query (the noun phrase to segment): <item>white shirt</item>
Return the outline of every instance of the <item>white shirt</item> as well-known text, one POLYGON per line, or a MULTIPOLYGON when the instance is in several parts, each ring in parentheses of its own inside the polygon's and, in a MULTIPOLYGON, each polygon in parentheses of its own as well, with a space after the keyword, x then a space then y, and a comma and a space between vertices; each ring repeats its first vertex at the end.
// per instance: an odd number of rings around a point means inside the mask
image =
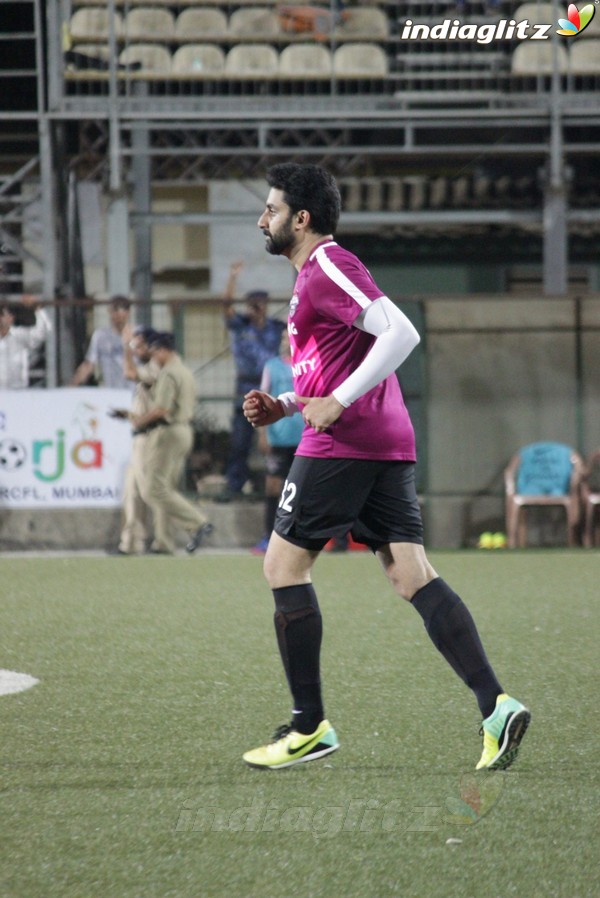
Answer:
POLYGON ((43 343, 51 330, 50 321, 43 308, 35 311, 35 324, 31 327, 13 326, 4 337, 0 337, 0 389, 22 389, 28 387, 29 379, 29 352, 43 343))
POLYGON ((99 371, 103 387, 119 389, 128 389, 133 391, 136 383, 127 379, 123 372, 124 349, 121 334, 109 326, 97 328, 92 334, 85 359, 93 365, 99 371))

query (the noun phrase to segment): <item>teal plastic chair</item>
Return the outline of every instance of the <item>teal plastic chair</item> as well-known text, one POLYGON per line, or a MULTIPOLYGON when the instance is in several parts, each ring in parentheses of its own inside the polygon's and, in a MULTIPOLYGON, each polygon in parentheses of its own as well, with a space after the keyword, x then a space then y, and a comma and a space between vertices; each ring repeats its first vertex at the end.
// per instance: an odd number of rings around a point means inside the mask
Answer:
POLYGON ((578 533, 581 517, 580 486, 585 468, 582 457, 569 446, 555 442, 536 442, 524 447, 515 454, 504 471, 506 502, 505 508, 507 541, 509 548, 523 547, 527 546, 527 508, 535 506, 564 508, 566 516, 566 544, 574 547, 578 542, 578 533))

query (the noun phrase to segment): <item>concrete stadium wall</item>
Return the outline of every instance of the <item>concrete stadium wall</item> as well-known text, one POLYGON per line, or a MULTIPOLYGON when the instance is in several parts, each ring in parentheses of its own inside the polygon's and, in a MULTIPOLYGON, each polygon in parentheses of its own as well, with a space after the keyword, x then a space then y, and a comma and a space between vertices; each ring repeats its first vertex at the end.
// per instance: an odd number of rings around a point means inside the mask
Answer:
MULTIPOLYGON (((420 483, 427 543, 430 547, 453 548, 475 545, 481 531, 504 531, 503 468, 522 445, 539 440, 559 440, 587 455, 600 446, 600 294, 577 299, 522 298, 509 296, 428 298, 410 297, 410 304, 421 305, 421 364, 411 363, 412 379, 423 379, 419 389, 420 417, 419 425, 420 483)), ((118 510, 47 511, 0 510, 0 550, 27 549, 109 549, 117 544, 120 516, 118 510)), ((261 537, 263 504, 245 502, 226 505, 211 504, 211 515, 217 528, 209 543, 216 547, 250 547, 261 537)), ((532 538, 543 544, 561 544, 564 530, 560 514, 550 516, 550 524, 534 521, 532 538)))
MULTIPOLYGON (((427 402, 427 485, 424 497, 427 541, 430 546, 451 547, 474 545, 480 532, 504 530, 503 469, 513 454, 524 444, 544 439, 564 442, 586 455, 600 446, 600 296, 577 299, 468 298, 425 301, 427 402)), ((536 534, 551 543, 562 538, 562 520, 559 514, 548 534, 536 534)))
MULTIPOLYGON (((90 550, 107 551, 114 550, 118 545, 121 523, 120 509, 108 509, 48 510, 44 509, 12 510, 0 508, 0 551, 35 551, 90 550)), ((216 529, 207 540, 207 546, 218 548, 248 548, 256 544, 263 535, 263 503, 243 501, 225 505, 209 502, 201 503, 216 529)), ((181 533, 178 544, 181 549, 185 544, 185 534, 181 533)))

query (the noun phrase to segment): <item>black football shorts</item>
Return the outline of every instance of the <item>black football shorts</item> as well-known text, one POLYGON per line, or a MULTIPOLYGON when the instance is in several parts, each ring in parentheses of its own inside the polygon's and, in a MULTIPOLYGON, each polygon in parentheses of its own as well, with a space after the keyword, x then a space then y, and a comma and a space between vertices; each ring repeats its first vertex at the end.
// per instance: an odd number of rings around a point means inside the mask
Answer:
POLYGON ((388 543, 397 542, 423 543, 422 517, 417 497, 413 462, 368 460, 340 458, 315 458, 296 455, 283 487, 275 522, 275 532, 291 543, 310 550, 320 550, 330 538, 342 538, 350 531, 353 538, 375 550, 388 543))
POLYGON ((278 446, 271 446, 265 460, 265 474, 272 476, 286 478, 294 458, 296 447, 278 446))

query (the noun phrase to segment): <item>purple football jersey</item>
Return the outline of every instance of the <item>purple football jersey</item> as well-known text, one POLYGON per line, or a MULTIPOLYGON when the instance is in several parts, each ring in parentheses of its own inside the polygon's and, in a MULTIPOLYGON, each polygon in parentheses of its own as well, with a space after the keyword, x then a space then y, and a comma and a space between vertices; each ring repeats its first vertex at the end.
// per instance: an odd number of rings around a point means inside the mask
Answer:
MULTIPOLYGON (((326 397, 357 368, 374 343, 375 337, 353 326, 355 319, 368 304, 384 295, 374 282, 369 272, 356 256, 332 241, 325 241, 316 247, 299 272, 289 310, 288 327, 290 337, 294 391, 300 397, 326 397)), ((414 433, 396 375, 392 374, 344 410, 338 420, 322 434, 306 426, 296 454, 310 457, 357 458, 380 460, 416 460, 414 433)))

